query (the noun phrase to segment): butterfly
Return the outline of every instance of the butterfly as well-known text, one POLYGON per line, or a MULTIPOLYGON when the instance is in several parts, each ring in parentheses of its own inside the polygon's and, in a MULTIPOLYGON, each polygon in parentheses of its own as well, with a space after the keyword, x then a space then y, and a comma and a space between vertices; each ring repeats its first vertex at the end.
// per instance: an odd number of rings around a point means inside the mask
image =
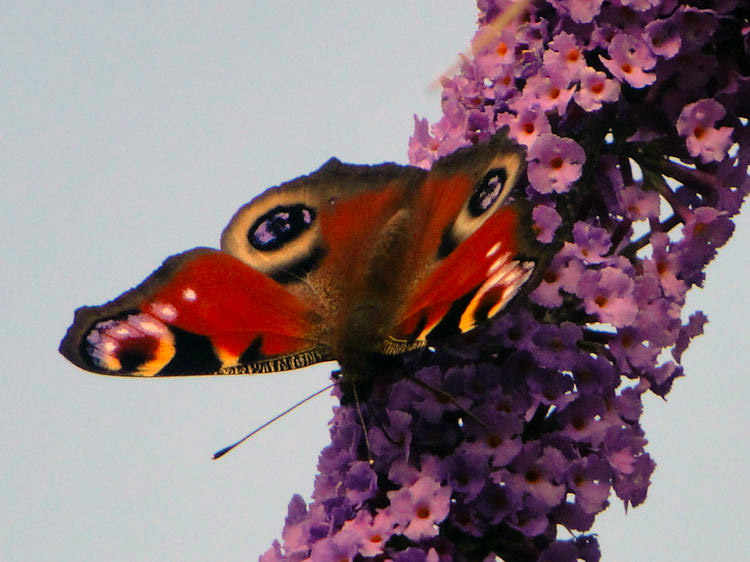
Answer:
POLYGON ((338 360, 344 381, 365 380, 375 374, 379 359, 428 346, 444 337, 468 331, 502 311, 538 270, 539 248, 533 236, 528 202, 519 187, 525 168, 525 151, 500 132, 485 142, 459 150, 436 161, 431 170, 388 163, 373 166, 345 164, 333 157, 316 171, 265 191, 236 212, 221 236, 221 249, 195 248, 170 257, 142 283, 104 305, 78 308, 59 350, 73 364, 94 373, 142 377, 184 375, 223 375, 264 373, 291 370, 324 361, 338 360))

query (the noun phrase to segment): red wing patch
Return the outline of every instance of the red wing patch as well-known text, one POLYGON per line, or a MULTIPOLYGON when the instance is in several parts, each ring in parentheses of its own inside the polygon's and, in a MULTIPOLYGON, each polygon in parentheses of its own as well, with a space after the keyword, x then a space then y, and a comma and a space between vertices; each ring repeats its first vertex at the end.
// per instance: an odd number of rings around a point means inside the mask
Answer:
POLYGON ((465 241, 446 257, 427 278, 422 281, 407 305, 401 321, 392 336, 396 340, 425 341, 433 330, 459 302, 461 309, 455 319, 454 332, 465 332, 471 330, 479 323, 497 314, 517 293, 533 272, 533 262, 516 261, 518 250, 517 236, 518 222, 517 210, 512 205, 499 210, 465 241))
POLYGON ((109 303, 98 307, 84 307, 76 311, 75 321, 61 344, 61 352, 74 363, 86 369, 105 374, 145 376, 209 374, 282 370, 317 362, 326 358, 326 353, 316 341, 316 331, 319 320, 314 309, 289 292, 282 286, 228 254, 208 249, 195 249, 170 258, 140 285, 109 303))

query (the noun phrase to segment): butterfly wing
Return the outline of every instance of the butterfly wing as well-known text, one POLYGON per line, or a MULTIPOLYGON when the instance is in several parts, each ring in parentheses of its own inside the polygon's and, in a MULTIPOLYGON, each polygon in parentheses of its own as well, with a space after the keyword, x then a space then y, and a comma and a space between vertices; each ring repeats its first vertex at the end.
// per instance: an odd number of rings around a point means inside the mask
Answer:
POLYGON ((171 257, 140 285, 105 305, 77 309, 75 318, 60 346, 61 353, 79 367, 102 374, 149 376, 258 373, 293 369, 335 358, 332 347, 340 325, 367 267, 357 260, 358 253, 372 245, 384 223, 401 207, 404 192, 413 191, 425 171, 391 164, 372 166, 346 165, 333 158, 317 171, 268 190, 237 211, 222 235, 222 251, 199 248, 171 257))
POLYGON ((405 197, 414 192, 426 174, 422 169, 392 164, 384 164, 371 166, 346 164, 332 158, 317 171, 268 190, 238 210, 222 234, 221 249, 294 291, 308 298, 340 304, 340 292, 353 293, 352 284, 361 278, 367 259, 389 219, 403 207, 405 197))
POLYGON ((404 304, 386 346, 386 352, 397 353, 402 349, 423 345, 445 335, 468 331, 500 312, 513 298, 533 274, 538 249, 531 233, 528 206, 516 187, 524 171, 525 157, 523 150, 500 133, 486 143, 461 150, 436 162, 423 186, 419 199, 423 226, 414 254, 422 264, 409 297, 404 304))
POLYGON ((171 257, 140 285, 108 303, 100 306, 78 308, 74 320, 60 346, 61 353, 81 368, 103 374, 145 376, 226 374, 276 371, 300 367, 330 358, 327 350, 318 339, 320 317, 313 307, 287 291, 277 283, 228 254, 207 248, 198 248, 171 257))

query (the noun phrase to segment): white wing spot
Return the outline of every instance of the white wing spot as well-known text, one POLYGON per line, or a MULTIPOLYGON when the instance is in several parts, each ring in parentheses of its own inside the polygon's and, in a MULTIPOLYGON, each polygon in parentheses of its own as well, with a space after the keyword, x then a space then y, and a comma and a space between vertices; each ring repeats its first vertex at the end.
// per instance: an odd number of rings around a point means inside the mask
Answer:
POLYGON ((187 301, 192 302, 196 300, 197 299, 197 295, 195 291, 191 288, 187 288, 183 290, 182 295, 183 299, 187 301))
POLYGON ((511 253, 507 252, 498 257, 495 261, 494 260, 488 269, 487 274, 488 278, 489 277, 493 276, 496 272, 502 268, 509 266, 513 268, 512 263, 511 253))
POLYGON ((158 303, 153 303, 150 307, 151 313, 158 318, 165 321, 174 321, 177 317, 178 313, 176 308, 172 304, 158 303))
POLYGON ((499 250, 501 246, 501 242, 498 242, 490 248, 486 254, 486 257, 489 258, 496 254, 499 250))
POLYGON ((129 321, 138 330, 147 335, 156 336, 161 336, 167 331, 166 326, 157 319, 145 314, 140 314, 140 315, 130 318, 129 321))

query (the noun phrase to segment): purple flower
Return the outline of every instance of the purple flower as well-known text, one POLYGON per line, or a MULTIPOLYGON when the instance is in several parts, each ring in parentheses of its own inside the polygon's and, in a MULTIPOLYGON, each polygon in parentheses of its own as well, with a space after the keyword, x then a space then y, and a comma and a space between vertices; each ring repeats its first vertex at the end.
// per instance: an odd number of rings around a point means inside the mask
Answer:
POLYGON ((545 51, 543 59, 544 66, 551 68, 565 76, 569 82, 578 78, 580 74, 586 67, 586 63, 582 50, 579 45, 575 36, 565 32, 560 32, 549 44, 549 49, 545 51))
POLYGON ((496 525, 502 521, 510 514, 519 511, 522 505, 521 501, 522 493, 508 486, 502 485, 488 484, 479 495, 473 506, 476 509, 478 517, 490 525, 496 525))
POLYGON ((508 470, 502 470, 498 472, 496 478, 499 483, 504 483, 516 490, 527 494, 545 506, 550 507, 557 505, 562 501, 565 493, 565 486, 560 482, 567 465, 565 458, 559 450, 552 447, 541 448, 540 443, 533 443, 524 447, 523 451, 518 455, 508 470))
POLYGON ((572 234, 575 245, 570 246, 570 251, 579 257, 581 261, 587 264, 599 264, 610 260, 606 256, 611 247, 611 241, 609 233, 604 229, 589 223, 579 221, 574 224, 572 234))
POLYGON ((691 339, 703 333, 703 328, 708 320, 704 313, 698 311, 690 316, 687 324, 681 327, 676 343, 673 349, 672 354, 676 361, 680 362, 682 354, 687 348, 691 339))
POLYGON ((364 510, 358 513, 355 519, 346 522, 342 529, 342 534, 349 533, 359 546, 358 553, 364 556, 375 556, 382 553, 386 543, 393 534, 397 522, 388 510, 380 511, 373 517, 368 511, 364 510))
POLYGON ((606 267, 600 271, 591 269, 585 272, 582 276, 576 291, 577 296, 583 300, 585 311, 589 314, 595 315, 600 322, 612 324, 616 327, 623 327, 631 325, 634 321, 638 310, 633 293, 634 285, 632 279, 618 268, 606 267))
POLYGON ((572 370, 573 376, 577 390, 582 394, 604 394, 612 392, 620 382, 619 376, 611 362, 604 357, 581 354, 576 360, 572 370))
POLYGON ((635 375, 639 369, 646 369, 655 363, 659 349, 645 343, 645 339, 635 328, 626 328, 617 332, 616 336, 610 339, 608 346, 618 368, 622 369, 626 374, 631 372, 635 375))
POLYGON ((411 428, 412 416, 408 413, 401 410, 389 410, 386 411, 388 419, 384 421, 383 425, 379 427, 374 427, 369 430, 369 437, 372 453, 376 455, 382 460, 388 459, 393 460, 397 460, 408 457, 412 437, 411 432, 411 428))
POLYGON ((528 174, 531 185, 540 193, 547 194, 552 192, 563 193, 569 190, 574 182, 581 176, 585 154, 582 148, 572 140, 559 137, 553 134, 541 134, 529 150, 528 156, 529 164, 528 174))
POLYGON ((368 462, 358 461, 351 464, 344 478, 343 483, 348 491, 349 498, 353 504, 360 504, 374 495, 376 490, 377 476, 372 470, 368 462))
POLYGON ((606 461, 598 457, 587 457, 570 465, 566 474, 566 479, 569 488, 575 495, 575 502, 585 513, 597 513, 605 507, 610 491, 610 481, 612 474, 612 469, 606 461))
POLYGON ((683 210, 683 214, 687 216, 683 228, 683 239, 675 245, 675 251, 680 261, 681 277, 688 284, 702 285, 704 275, 703 267, 712 260, 716 253, 716 249, 726 243, 733 231, 734 225, 725 214, 709 207, 699 207, 693 212, 683 210))
POLYGON ((551 4, 559 11, 564 14, 569 14, 572 20, 578 23, 589 23, 598 15, 604 0, 575 0, 571 1, 555 0, 551 0, 551 4))
POLYGON ((612 102, 618 99, 620 94, 620 85, 617 81, 607 77, 605 73, 594 69, 590 67, 585 67, 579 71, 580 85, 579 89, 574 95, 574 100, 580 107, 586 111, 595 111, 600 109, 604 103, 612 102))
POLYGON ((409 142, 409 157, 414 164, 428 169, 434 161, 440 157, 449 154, 459 148, 468 144, 460 132, 465 126, 462 110, 454 107, 448 108, 444 117, 438 124, 434 126, 430 135, 427 119, 419 120, 415 115, 415 126, 419 129, 419 134, 414 136, 409 142))
POLYGON ((606 401, 600 396, 588 394, 580 396, 563 410, 560 413, 559 419, 562 427, 561 434, 579 443, 586 443, 594 447, 598 447, 605 441, 608 431, 622 423, 619 418, 605 417, 606 411, 606 401))
POLYGON ((511 104, 512 106, 521 105, 517 110, 517 114, 505 113, 499 113, 496 119, 496 124, 499 128, 505 125, 509 127, 509 136, 518 143, 527 147, 532 146, 540 135, 551 131, 549 121, 543 109, 538 105, 527 106, 523 104, 511 104))
POLYGON ((551 243, 554 239, 555 232, 562 223, 562 219, 552 206, 545 205, 538 205, 533 209, 532 216, 534 223, 534 227, 537 239, 541 242, 546 243, 551 243))
POLYGON ((611 459, 621 467, 620 473, 616 475, 614 481, 614 489, 618 497, 627 505, 638 506, 646 499, 647 484, 645 487, 642 483, 647 483, 655 467, 654 461, 647 454, 637 454, 631 445, 611 454, 611 459))
POLYGON ((608 48, 610 59, 600 56, 600 60, 609 71, 618 79, 626 82, 635 88, 642 88, 653 83, 656 79, 656 74, 647 72, 655 66, 656 59, 641 38, 630 35, 618 34, 613 39, 608 48))
POLYGON ((488 405, 474 411, 481 424, 471 418, 467 419, 467 441, 462 444, 460 449, 487 458, 491 467, 496 468, 506 466, 520 451, 522 446, 521 435, 524 426, 519 418, 507 412, 499 411, 494 407, 488 405))
POLYGON ((625 187, 617 192, 617 199, 623 210, 626 217, 632 220, 651 219, 657 218, 659 214, 659 195, 654 191, 644 191, 639 185, 630 185, 625 187))
POLYGON ((646 34, 645 38, 649 45, 650 50, 656 55, 668 59, 673 57, 680 52, 682 44, 682 38, 679 18, 677 16, 679 12, 671 17, 650 22, 645 27, 646 34))
POLYGON ((535 346, 534 355, 540 366, 547 368, 564 368, 575 362, 578 354, 576 343, 582 338, 582 332, 579 326, 571 322, 564 322, 560 325, 548 324, 543 325, 535 333, 533 339, 535 346))
POLYGON ((567 243, 559 253, 555 256, 543 275, 539 284, 530 297, 532 301, 548 308, 556 308, 562 305, 564 301, 560 290, 573 294, 584 271, 584 265, 578 255, 580 250, 577 246, 567 243))
POLYGON ((388 492, 393 516, 402 528, 401 534, 412 540, 419 540, 438 535, 437 524, 447 517, 450 503, 451 489, 447 487, 441 487, 438 482, 428 477, 421 477, 412 485, 393 492, 388 492))
POLYGON ((489 75, 505 65, 511 64, 515 62, 516 55, 515 51, 517 43, 516 36, 511 30, 507 29, 499 30, 493 26, 482 26, 477 31, 472 41, 472 49, 475 59, 475 63, 480 71, 484 71, 489 75))
POLYGON ((545 74, 533 75, 527 79, 526 86, 520 100, 524 105, 537 105, 545 112, 555 112, 562 115, 565 111, 575 91, 575 87, 568 87, 570 82, 566 74, 559 69, 546 69, 545 74))
POLYGON ((684 107, 677 121, 677 130, 679 134, 686 137, 687 148, 691 156, 698 157, 705 163, 723 160, 731 143, 732 127, 726 127, 715 128, 714 124, 725 116, 726 111, 719 103, 711 99, 704 99, 684 107))
POLYGON ((340 533, 335 536, 322 538, 314 544, 310 557, 311 562, 325 562, 334 560, 339 561, 352 561, 357 553, 358 546, 354 539, 355 537, 350 533, 340 533))
POLYGON ((485 486, 489 470, 488 457, 481 451, 477 453, 464 449, 445 459, 443 467, 444 471, 447 476, 447 483, 454 492, 462 495, 466 502, 476 498, 485 486))

